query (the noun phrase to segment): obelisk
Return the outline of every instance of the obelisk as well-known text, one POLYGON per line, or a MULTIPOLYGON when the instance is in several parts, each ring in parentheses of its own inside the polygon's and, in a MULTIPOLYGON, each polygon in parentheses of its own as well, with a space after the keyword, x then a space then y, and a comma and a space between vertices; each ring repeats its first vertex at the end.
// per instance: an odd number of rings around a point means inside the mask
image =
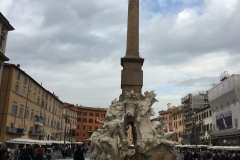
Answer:
POLYGON ((120 96, 119 100, 122 101, 125 99, 125 92, 131 92, 132 90, 136 93, 141 93, 142 88, 143 84, 143 74, 142 67, 144 60, 144 59, 139 56, 139 0, 129 0, 128 7, 128 16, 127 37, 127 42, 126 53, 125 57, 121 58, 121 64, 123 68, 121 75, 121 85, 122 93, 120 96))

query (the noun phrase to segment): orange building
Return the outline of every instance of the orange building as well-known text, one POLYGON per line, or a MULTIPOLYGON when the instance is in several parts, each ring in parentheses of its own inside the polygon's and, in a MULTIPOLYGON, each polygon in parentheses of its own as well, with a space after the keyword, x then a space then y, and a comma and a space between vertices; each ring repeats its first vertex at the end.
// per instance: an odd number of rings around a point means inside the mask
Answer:
POLYGON ((97 129, 101 129, 102 128, 102 124, 97 122, 97 117, 99 121, 105 121, 105 116, 107 109, 105 108, 88 107, 84 106, 78 106, 78 105, 72 108, 72 109, 76 111, 77 111, 77 124, 76 133, 77 133, 76 137, 76 141, 78 142, 82 142, 86 145, 90 145, 91 142, 87 140, 91 137, 92 133, 97 131, 97 129))
POLYGON ((177 108, 175 106, 171 107, 171 103, 168 103, 167 106, 168 109, 167 110, 163 110, 158 112, 160 116, 161 115, 164 116, 164 125, 168 124, 169 127, 169 131, 173 131, 173 126, 172 111, 177 108))

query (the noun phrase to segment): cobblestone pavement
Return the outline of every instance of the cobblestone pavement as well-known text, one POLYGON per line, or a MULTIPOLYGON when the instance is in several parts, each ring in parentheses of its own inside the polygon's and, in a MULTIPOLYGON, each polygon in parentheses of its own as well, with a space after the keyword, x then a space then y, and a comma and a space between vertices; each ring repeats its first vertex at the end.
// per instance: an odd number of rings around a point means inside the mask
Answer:
MULTIPOLYGON (((177 153, 178 157, 177 156, 177 160, 183 160, 184 156, 183 158, 183 154, 181 154, 177 153)), ((68 158, 70 159, 58 159, 61 160, 73 160, 73 158, 68 158)), ((90 158, 85 158, 85 160, 90 160, 90 158)))
POLYGON ((177 153, 177 160, 184 160, 184 158, 183 154, 177 153))

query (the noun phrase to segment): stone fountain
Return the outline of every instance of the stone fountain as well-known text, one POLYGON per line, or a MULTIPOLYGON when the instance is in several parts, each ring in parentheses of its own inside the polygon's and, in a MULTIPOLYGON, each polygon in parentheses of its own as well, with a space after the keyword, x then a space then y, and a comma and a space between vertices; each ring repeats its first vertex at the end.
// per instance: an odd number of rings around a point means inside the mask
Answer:
POLYGON ((146 91, 143 96, 141 94, 132 92, 125 92, 125 100, 123 101, 113 100, 107 111, 106 116, 106 121, 97 121, 103 124, 103 127, 96 132, 93 133, 90 139, 91 141, 91 147, 92 151, 91 160, 175 160, 176 156, 174 153, 174 146, 175 142, 170 140, 171 136, 170 133, 165 133, 164 131, 163 116, 159 116, 156 121, 152 123, 150 119, 155 113, 152 107, 153 103, 157 102, 156 95, 153 90, 150 92, 146 91), (132 131, 132 136, 133 138, 132 143, 130 146, 127 140, 127 133, 129 124, 131 125, 132 131))

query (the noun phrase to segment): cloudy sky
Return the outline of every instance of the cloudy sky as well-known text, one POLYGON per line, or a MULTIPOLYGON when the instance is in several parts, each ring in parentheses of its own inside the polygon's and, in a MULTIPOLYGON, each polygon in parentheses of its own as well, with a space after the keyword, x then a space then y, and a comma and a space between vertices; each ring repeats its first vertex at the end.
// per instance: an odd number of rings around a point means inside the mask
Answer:
MULTIPOLYGON (((10 63, 21 64, 21 68, 40 83, 48 90, 57 94, 63 102, 96 107, 108 107, 114 98, 118 98, 121 92, 121 71, 120 58, 125 56, 126 48, 126 36, 128 0, 122 0, 8 0, 0 0, 0 11, 9 21, 15 30, 9 33, 6 54, 10 59, 10 63)), ((155 90, 159 102, 153 105, 155 112, 166 108, 167 103, 179 106, 181 97, 189 93, 196 93, 200 91, 205 91, 211 88, 211 84, 219 82, 219 74, 225 70, 232 74, 240 74, 240 0, 140 0, 140 54, 145 60, 143 67, 144 75, 144 82, 143 91, 155 90)))

